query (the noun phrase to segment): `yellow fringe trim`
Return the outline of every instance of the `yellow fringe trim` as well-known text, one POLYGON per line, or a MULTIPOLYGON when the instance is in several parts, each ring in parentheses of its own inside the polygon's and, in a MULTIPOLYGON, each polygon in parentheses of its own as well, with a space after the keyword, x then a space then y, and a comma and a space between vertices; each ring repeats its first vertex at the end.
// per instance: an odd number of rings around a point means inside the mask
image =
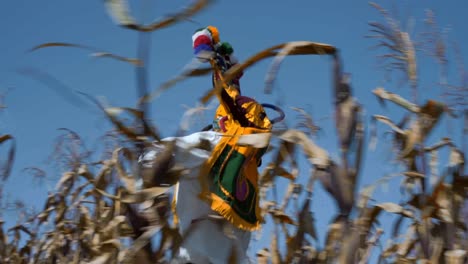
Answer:
POLYGON ((241 218, 238 214, 236 214, 229 204, 228 204, 220 197, 213 193, 201 193, 200 198, 210 203, 211 209, 215 211, 236 227, 243 230, 250 231, 255 231, 261 229, 261 219, 257 220, 255 224, 250 223, 241 218))

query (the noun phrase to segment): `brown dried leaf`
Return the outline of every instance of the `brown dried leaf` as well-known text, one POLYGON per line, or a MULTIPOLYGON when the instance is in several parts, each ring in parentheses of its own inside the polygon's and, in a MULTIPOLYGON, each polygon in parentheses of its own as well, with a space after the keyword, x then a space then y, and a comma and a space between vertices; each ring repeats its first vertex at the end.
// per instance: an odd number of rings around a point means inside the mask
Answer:
POLYGON ((8 141, 11 141, 11 145, 9 150, 8 152, 7 159, 4 164, 0 164, 0 176, 1 180, 5 181, 9 176, 10 175, 14 160, 16 149, 16 144, 15 140, 13 136, 9 134, 5 134, 0 136, 0 145, 8 141))
POLYGON ((414 178, 418 178, 420 179, 425 178, 425 175, 421 173, 414 171, 406 171, 408 172, 403 172, 403 175, 407 176, 405 177, 414 178))
POLYGON ((126 157, 131 159, 132 155, 133 155, 129 149, 123 148, 118 148, 113 152, 112 157, 112 159, 118 174, 120 178, 124 183, 126 188, 129 192, 134 192, 136 191, 135 186, 135 178, 127 174, 124 168, 123 167, 122 163, 119 159, 119 155, 122 151, 126 157))
POLYGON ((269 212, 275 220, 276 223, 284 223, 292 225, 297 225, 291 217, 285 214, 282 210, 276 209, 270 209, 269 212))
POLYGON ((210 67, 211 68, 191 69, 187 70, 183 72, 179 75, 165 82, 149 93, 140 98, 138 102, 138 105, 143 105, 141 104, 147 103, 155 98, 159 97, 159 95, 168 90, 176 84, 190 77, 194 77, 201 76, 208 74, 212 72, 212 68, 210 67))
POLYGON ((320 129, 320 127, 316 125, 311 115, 307 113, 304 109, 295 107, 291 108, 291 109, 298 112, 300 116, 300 120, 303 120, 299 123, 299 127, 303 127, 308 129, 309 133, 313 135, 317 134, 317 133, 320 129))
POLYGON ((355 99, 350 96, 348 98, 338 104, 335 109, 336 115, 335 120, 341 149, 347 151, 356 138, 355 133, 359 120, 359 114, 360 108, 358 104, 355 99))
POLYGON ((401 214, 407 217, 412 218, 413 218, 413 214, 411 211, 407 210, 406 210, 401 206, 397 204, 387 202, 389 203, 381 203, 376 205, 376 207, 378 207, 390 213, 401 214))
POLYGON ((115 21, 115 22, 124 27, 135 30, 145 32, 149 32, 164 28, 172 25, 176 23, 187 19, 204 9, 214 1, 210 0, 199 0, 195 1, 189 6, 171 16, 148 25, 142 25, 138 24, 135 20, 130 14, 129 8, 126 0, 105 0, 105 4, 108 12, 115 21))
POLYGON ((405 135, 405 131, 403 130, 391 121, 388 117, 380 115, 373 115, 373 117, 374 119, 379 121, 390 126, 390 128, 399 134, 404 135, 405 135))
POLYGON ((265 93, 271 93, 274 81, 278 73, 278 71, 282 62, 286 57, 286 56, 291 55, 293 51, 305 47, 311 47, 311 54, 316 54, 321 55, 328 54, 332 54, 336 51, 330 46, 318 43, 314 43, 317 45, 311 45, 311 42, 305 41, 296 41, 294 42, 289 42, 284 45, 275 57, 270 66, 267 74, 265 80, 265 93))
POLYGON ((321 168, 328 167, 330 164, 330 159, 327 152, 323 149, 314 144, 314 142, 308 138, 306 134, 302 131, 290 129, 280 135, 279 138, 285 141, 301 145, 311 164, 321 168))
POLYGON ((449 146, 454 147, 454 145, 451 139, 446 137, 447 138, 442 138, 441 141, 431 146, 427 147, 424 148, 424 150, 429 152, 437 150, 440 148, 444 146, 449 146))
POLYGON ((236 143, 237 145, 244 146, 251 146, 258 149, 267 147, 269 145, 271 137, 271 133, 257 133, 259 134, 254 134, 244 135, 240 136, 236 143))
POLYGON ((288 172, 285 168, 281 167, 276 164, 271 163, 267 166, 266 166, 260 177, 259 185, 262 186, 270 186, 273 182, 276 176, 280 176, 286 178, 286 179, 295 180, 297 175, 288 172))
POLYGON ((272 264, 283 264, 281 254, 279 250, 278 243, 278 239, 276 233, 274 233, 272 238, 271 247, 272 254, 271 258, 272 264))
POLYGON ((392 60, 385 64, 386 68, 392 66, 391 68, 401 70, 406 77, 406 79, 411 81, 411 85, 414 90, 417 86, 416 55, 414 44, 411 40, 409 34, 401 29, 401 23, 392 17, 385 9, 374 3, 370 3, 370 5, 377 9, 382 14, 385 19, 385 24, 373 22, 369 23, 372 32, 377 34, 372 37, 380 39, 377 47, 387 48, 389 54, 383 55, 392 60))
POLYGON ((126 217, 122 215, 118 215, 118 216, 113 217, 111 221, 105 224, 107 225, 101 230, 98 231, 103 234, 108 236, 113 232, 115 232, 120 225, 126 221, 126 217))
POLYGON ((467 250, 457 249, 455 250, 449 250, 444 253, 445 260, 447 264, 461 264, 466 263, 465 260, 467 256, 467 250))
POLYGON ((391 245, 386 248, 385 249, 381 254, 380 256, 384 258, 387 258, 391 256, 397 252, 398 248, 399 245, 396 243, 392 243, 391 245))
POLYGON ((454 147, 452 147, 451 150, 449 160, 449 165, 453 167, 465 164, 464 154, 461 151, 454 147))
POLYGON ((416 227, 413 223, 407 230, 407 231, 404 242, 399 244, 398 247, 397 254, 400 256, 406 257, 411 251, 414 247, 416 243, 417 240, 414 237, 416 233, 416 227))
POLYGON ((268 249, 269 248, 264 248, 260 250, 259 250, 256 255, 257 257, 257 263, 260 264, 268 264, 269 258, 270 260, 271 255, 268 249))
POLYGON ((125 107, 104 107, 102 103, 92 96, 82 92, 78 92, 94 103, 105 113, 107 118, 115 125, 120 134, 125 136, 133 142, 137 142, 148 137, 154 140, 161 140, 158 134, 153 127, 148 124, 144 117, 144 113, 141 111, 133 108, 125 107), (134 129, 125 125, 122 121, 117 118, 116 116, 124 112, 128 113, 134 117, 138 123, 143 125, 145 134, 142 135, 134 129))
POLYGON ((134 58, 129 58, 117 55, 107 52, 96 52, 92 54, 93 57, 104 58, 112 58, 120 61, 129 63, 135 66, 141 67, 143 66, 143 62, 141 60, 134 58))
POLYGON ((372 197, 373 192, 374 192, 377 187, 379 182, 376 182, 376 183, 364 187, 361 191, 359 195, 359 199, 356 206, 359 208, 366 208, 368 204, 368 202, 372 197))
POLYGON ((328 227, 325 244, 324 253, 328 259, 333 259, 333 256, 337 256, 335 255, 339 253, 335 250, 337 244, 342 240, 344 234, 343 223, 339 222, 331 223, 328 227))
POLYGON ((62 176, 58 182, 56 186, 56 190, 59 190, 63 185, 69 181, 73 180, 73 178, 76 174, 73 172, 64 172, 62 176))
POLYGON ((373 92, 376 96, 383 100, 388 100, 393 102, 396 104, 401 106, 410 111, 415 113, 419 113, 420 112, 420 108, 416 105, 408 101, 402 97, 396 94, 386 91, 383 87, 379 87, 375 89, 374 88, 373 92))
POLYGON ((146 246, 154 235, 161 230, 161 226, 157 226, 155 227, 150 227, 134 241, 132 245, 125 253, 126 254, 119 255, 119 260, 124 263, 129 263, 136 254, 146 246))
POLYGON ((108 252, 104 253, 99 254, 96 258, 87 263, 90 264, 104 264, 109 263, 112 256, 112 253, 108 252))
POLYGON ((143 62, 141 60, 134 58, 129 58, 107 52, 99 51, 97 49, 84 45, 70 43, 58 42, 50 42, 48 43, 44 43, 36 46, 29 50, 29 52, 32 52, 40 49, 52 47, 71 47, 78 48, 86 50, 93 52, 92 56, 97 57, 107 57, 115 59, 121 61, 129 63, 135 66, 143 66, 143 62))
POLYGON ((41 49, 51 47, 72 47, 84 49, 89 50, 93 50, 92 48, 82 45, 70 43, 58 42, 47 42, 49 43, 44 43, 36 46, 30 49, 29 52, 32 52, 41 49))
MULTIPOLYGON (((267 58, 277 56, 285 47, 289 47, 290 51, 282 55, 307 55, 328 54, 332 54, 336 52, 336 48, 331 45, 313 42, 303 41, 298 42, 290 42, 277 45, 271 47, 261 51, 247 59, 245 62, 237 64, 232 67, 224 73, 223 77, 225 83, 228 83, 238 76, 242 72, 244 72, 248 68, 260 61, 267 58)), ((199 100, 205 105, 216 93, 215 89, 211 89, 199 100)))
POLYGON ((141 175, 143 179, 143 188, 148 188, 160 186, 165 186, 172 185, 176 184, 180 176, 186 172, 185 168, 178 164, 174 165, 174 153, 176 145, 176 140, 172 140, 167 142, 163 142, 163 148, 162 152, 157 154, 149 167, 145 168, 141 168, 141 175))
POLYGON ((126 203, 132 204, 133 203, 141 203, 148 200, 152 199, 168 191, 171 187, 153 187, 151 188, 147 188, 137 192, 131 193, 124 192, 122 195, 121 202, 126 203))
POLYGON ((316 230, 314 225, 315 221, 311 211, 310 210, 310 199, 307 199, 302 208, 300 212, 298 217, 299 219, 299 225, 298 232, 300 230, 306 234, 308 234, 317 241, 318 239, 316 230))

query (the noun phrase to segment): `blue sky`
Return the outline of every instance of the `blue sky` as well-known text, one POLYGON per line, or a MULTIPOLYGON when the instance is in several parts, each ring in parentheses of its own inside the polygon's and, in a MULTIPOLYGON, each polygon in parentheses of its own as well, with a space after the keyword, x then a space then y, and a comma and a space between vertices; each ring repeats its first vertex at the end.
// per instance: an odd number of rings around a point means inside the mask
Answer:
MULTIPOLYGON (((137 32, 116 26, 107 14, 102 1, 35 1, 17 0, 0 2, 0 35, 0 91, 9 90, 6 100, 7 108, 0 115, 0 133, 11 133, 17 138, 17 153, 13 173, 5 187, 12 199, 20 199, 37 208, 43 207, 47 186, 37 186, 30 177, 22 172, 23 168, 33 166, 44 168, 54 177, 54 172, 45 162, 52 151, 53 141, 59 133, 58 128, 66 127, 79 133, 90 147, 98 143, 97 138, 111 127, 93 106, 77 107, 58 93, 38 82, 17 73, 19 69, 38 69, 55 77, 70 89, 104 97, 113 106, 135 106, 136 100, 134 69, 128 64, 108 59, 90 57, 89 52, 71 48, 53 48, 27 53, 33 46, 46 42, 66 42, 87 45, 127 57, 136 57, 137 32)), ((383 20, 366 1, 347 1, 341 0, 321 1, 301 0, 293 1, 218 1, 206 11, 194 17, 194 22, 183 22, 152 34, 149 71, 150 90, 174 76, 192 59, 191 34, 202 25, 215 25, 220 31, 221 40, 232 43, 236 56, 242 61, 260 50, 279 43, 297 40, 306 40, 331 44, 339 48, 343 57, 345 71, 351 73, 355 96, 364 106, 368 121, 370 114, 383 114, 399 119, 401 115, 391 103, 385 108, 380 107, 371 92, 377 85, 409 97, 408 87, 397 89, 397 82, 385 83, 383 72, 376 67, 375 52, 369 48, 376 43, 364 37, 369 31, 368 21, 383 20)), ((293 107, 304 107, 319 123, 323 131, 316 140, 319 145, 327 149, 333 157, 337 155, 331 94, 330 58, 309 56, 288 58, 282 66, 273 93, 269 95, 263 94, 264 78, 269 62, 263 62, 246 71, 241 81, 243 93, 262 102, 279 103, 286 109, 293 107)), ((397 7, 402 18, 414 17, 414 33, 423 30, 424 9, 429 8, 435 10, 440 26, 450 28, 448 40, 459 42, 466 63, 468 38, 465 31, 467 2, 462 0, 432 1, 378 1, 385 8, 397 7)), ((211 86, 209 76, 182 82, 153 101, 151 112, 154 122, 165 136, 171 136, 176 130, 186 106, 194 106, 198 97, 211 86)), ((360 186, 369 184, 385 174, 397 171, 396 166, 390 164, 390 145, 380 138, 377 151, 367 151, 360 186)), ((135 17, 142 18, 141 2, 151 3, 144 11, 145 22, 172 13, 189 1, 147 1, 129 1, 135 17)), ((440 90, 437 86, 437 68, 432 59, 420 58, 419 65, 423 98, 438 98, 440 90)), ((334 210, 328 197, 318 185, 313 204, 318 230, 324 230, 334 210)), ((376 195, 377 201, 397 201, 398 179, 386 188, 380 189, 376 195)), ((445 118, 428 142, 433 143, 439 138, 452 135, 459 136, 446 128, 447 124, 459 127, 456 123, 445 118)), ((195 130, 210 122, 214 110, 210 110, 196 125, 195 130)), ((287 109, 287 124, 294 125, 296 114, 287 109)), ((452 62, 450 82, 458 83, 452 62)), ((8 213, 4 218, 14 221, 14 213, 8 213)), ((302 177, 307 177, 308 170, 304 169, 302 177)), ((385 128, 379 125, 379 132, 385 128)))

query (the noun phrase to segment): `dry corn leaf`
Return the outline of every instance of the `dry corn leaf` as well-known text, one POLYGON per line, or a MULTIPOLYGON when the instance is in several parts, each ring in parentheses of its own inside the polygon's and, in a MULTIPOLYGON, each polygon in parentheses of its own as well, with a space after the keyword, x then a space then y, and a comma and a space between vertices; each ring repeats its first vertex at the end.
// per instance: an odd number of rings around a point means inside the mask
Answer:
POLYGON ((338 165, 331 161, 330 167, 325 170, 317 170, 317 176, 327 192, 332 196, 336 203, 339 209, 339 218, 344 218, 348 217, 354 205, 354 192, 355 184, 354 179, 350 176, 350 172, 346 171, 344 167, 338 165))
POLYGON ((444 242, 442 237, 432 237, 431 240, 431 250, 432 252, 430 260, 428 263, 437 263, 440 258, 441 254, 443 250, 443 246, 444 242))
POLYGON ((56 186, 56 190, 58 190, 66 183, 70 181, 73 181, 73 179, 76 174, 73 172, 66 172, 62 174, 62 176, 58 182, 56 186))
POLYGON ((275 231, 275 233, 273 233, 273 236, 271 242, 271 252, 272 250, 271 257, 271 263, 274 264, 281 264, 283 263, 280 251, 279 252, 278 242, 278 238, 275 231))
POLYGON ((148 124, 144 117, 144 113, 141 111, 133 108, 125 107, 104 107, 104 105, 91 95, 82 92, 78 92, 98 106, 106 115, 107 118, 115 125, 119 132, 133 142, 138 142, 147 137, 154 140, 161 140, 158 134, 154 128, 148 124), (144 130, 145 134, 142 135, 133 128, 125 125, 122 121, 117 118, 117 114, 118 115, 123 113, 127 113, 133 116, 139 123, 143 125, 144 130))
POLYGON ((8 228, 8 232, 13 231, 15 231, 15 238, 16 236, 19 240, 20 234, 19 236, 19 231, 21 231, 29 235, 29 236, 33 236, 36 234, 34 234, 27 228, 23 225, 21 224, 13 226, 9 230, 8 228))
POLYGON ((466 164, 465 163, 465 161, 463 152, 452 146, 449 159, 449 166, 453 167, 466 164))
POLYGON ((103 229, 99 230, 99 232, 105 235, 107 234, 108 235, 118 229, 119 226, 125 221, 126 221, 126 217, 122 215, 119 215, 111 218, 112 220, 106 224, 106 225, 103 229))
POLYGON ((357 203, 357 207, 362 209, 367 207, 368 203, 368 202, 372 197, 373 192, 374 192, 377 187, 378 182, 375 183, 364 187, 363 187, 359 195, 359 199, 357 203))
POLYGON ((282 210, 276 209, 270 209, 269 212, 275 220, 276 223, 284 223, 292 225, 297 225, 293 219, 289 216, 285 214, 282 210))
POLYGON ((46 43, 40 44, 30 49, 29 52, 32 52, 41 49, 51 47, 71 47, 80 48, 88 50, 92 50, 92 48, 82 45, 70 43, 58 42, 50 42, 46 43))
POLYGON ((387 258, 391 256, 397 252, 398 248, 398 244, 396 243, 391 243, 390 246, 386 247, 384 251, 381 253, 380 257, 383 258, 387 258))
POLYGON ((430 257, 430 250, 431 252, 430 246, 431 238, 429 232, 429 228, 430 224, 427 219, 423 219, 423 221, 416 226, 417 241, 416 241, 420 246, 420 248, 423 254, 421 257, 425 259, 429 259, 430 257))
POLYGON ((296 185, 292 182, 290 182, 286 191, 286 193, 283 197, 283 202, 281 203, 280 210, 282 211, 286 210, 287 205, 288 207, 289 202, 291 199, 295 186, 296 185))
POLYGON ((264 248, 260 250, 259 250, 256 255, 257 257, 257 263, 260 264, 268 264, 269 258, 270 260, 271 255, 268 249, 269 248, 264 248))
POLYGON ((363 232, 369 232, 372 226, 377 220, 377 218, 380 213, 382 209, 383 208, 376 206, 374 206, 369 208, 370 207, 363 208, 360 213, 361 214, 358 219, 357 217, 356 223, 358 227, 359 226, 363 232))
POLYGON ((355 139, 355 135, 356 127, 358 123, 358 117, 359 107, 356 101, 351 97, 349 97, 337 105, 335 109, 336 115, 335 121, 341 148, 342 150, 347 151, 355 139))
POLYGON ((124 263, 131 261, 133 257, 149 243, 151 238, 162 229, 159 225, 155 227, 148 227, 148 229, 135 240, 131 246, 125 253, 125 255, 119 256, 119 260, 120 260, 124 263))
POLYGON ((401 106, 410 111, 415 113, 419 113, 420 112, 420 108, 416 105, 415 104, 408 101, 402 97, 396 94, 387 91, 383 88, 382 87, 378 87, 372 91, 379 99, 384 100, 388 100, 393 102, 396 104, 401 106))
POLYGON ((108 185, 108 179, 107 175, 112 172, 113 166, 113 165, 111 161, 104 161, 103 164, 103 166, 101 167, 99 172, 93 182, 94 185, 97 190, 101 190, 107 187, 108 185))
POLYGON ((320 168, 328 167, 330 164, 330 160, 327 151, 315 145, 313 141, 309 139, 305 133, 301 131, 297 130, 290 129, 280 135, 279 138, 283 140, 291 143, 295 143, 301 146, 308 158, 310 163, 320 168))
POLYGON ((296 144, 293 142, 289 142, 283 140, 279 142, 279 146, 277 149, 276 153, 272 159, 272 163, 278 166, 282 165, 285 161, 289 160, 291 163, 291 165, 294 165, 295 159, 296 144))
POLYGON ((155 156, 153 161, 150 162, 151 166, 147 168, 141 168, 140 170, 141 176, 143 180, 143 188, 149 188, 151 187, 173 185, 178 181, 179 177, 183 174, 185 169, 179 164, 174 164, 174 153, 176 146, 176 140, 170 140, 172 141, 162 142, 163 146, 163 151, 155 156))
POLYGON ((302 229, 305 234, 309 234, 312 238, 318 241, 317 233, 315 227, 314 222, 315 224, 315 220, 311 211, 310 210, 310 199, 307 199, 302 208, 300 212, 298 217, 299 219, 299 229, 302 229))
POLYGON ((400 256, 406 257, 414 247, 416 243, 417 240, 414 237, 416 232, 416 228, 415 224, 412 224, 407 230, 405 237, 405 239, 402 244, 401 242, 398 246, 397 254, 400 256))
POLYGON ((314 55, 331 54, 335 54, 336 48, 330 45, 321 43, 306 41, 293 41, 273 46, 257 53, 249 58, 244 62, 235 65, 224 74, 225 81, 229 82, 239 74, 249 67, 262 60, 269 57, 278 56, 282 57, 290 55, 314 55))
POLYGON ((391 121, 388 117, 380 115, 373 115, 373 117, 374 119, 379 121, 385 124, 386 124, 392 128, 392 130, 399 134, 404 135, 405 135, 405 131, 403 130, 391 121))
POLYGON ((420 179, 425 178, 425 175, 421 173, 414 171, 406 171, 408 172, 403 172, 403 175, 407 176, 405 177, 414 178, 418 178, 420 179))
POLYGON ((130 14, 129 8, 126 0, 105 0, 105 4, 108 12, 115 21, 115 22, 121 26, 131 29, 144 32, 149 32, 164 28, 172 25, 176 23, 187 19, 205 9, 209 4, 214 2, 211 0, 199 0, 195 1, 189 6, 176 13, 161 20, 152 23, 148 25, 142 25, 138 24, 134 18, 130 14))
MULTIPOLYGON (((280 54, 282 50, 288 47, 289 52, 283 54, 283 56, 288 55, 307 55, 328 54, 332 54, 336 52, 336 48, 331 45, 313 42, 305 41, 301 41, 297 42, 290 42, 277 45, 271 47, 261 51, 256 54, 252 56, 242 63, 237 64, 232 67, 224 73, 223 77, 225 83, 228 83, 238 76, 242 72, 243 72, 248 68, 260 61, 267 58, 276 56, 280 54)), ((200 100, 205 105, 217 92, 211 88, 200 100)))
POLYGON ((99 255, 95 258, 86 264, 104 264, 109 263, 110 260, 112 256, 112 253, 107 252, 99 255))
POLYGON ((310 199, 307 199, 299 213, 298 220, 298 227, 294 236, 287 235, 287 241, 286 241, 288 252, 287 250, 286 263, 290 263, 292 260, 302 248, 304 244, 305 239, 304 235, 308 234, 317 241, 317 237, 314 226, 314 219, 310 210, 310 199))
MULTIPOLYGON (((361 244, 361 234, 355 227, 350 230, 348 229, 344 237, 340 250, 338 259, 340 263, 357 263, 360 258, 361 260, 361 253, 360 248, 361 244)), ((366 232, 363 236, 367 238, 366 232)))
POLYGON ((410 211, 405 209, 401 206, 397 204, 393 203, 381 203, 376 205, 376 207, 378 207, 390 213, 401 214, 407 217, 411 218, 413 217, 413 213, 410 211))
POLYGON ((400 70, 405 74, 406 78, 410 81, 413 88, 417 88, 416 54, 414 44, 411 40, 410 35, 402 30, 399 21, 397 21, 384 9, 375 3, 371 2, 370 5, 377 9, 385 19, 385 24, 374 22, 370 22, 371 32, 377 35, 369 36, 380 40, 376 47, 386 48, 389 52, 382 57, 391 61, 385 62, 387 68, 400 70))
POLYGON ((122 194, 121 202, 126 203, 132 204, 133 203, 141 203, 148 200, 152 199, 168 191, 171 187, 153 187, 151 188, 143 189, 143 190, 132 193, 124 192, 122 194))
POLYGON ((265 90, 264 88, 265 93, 271 93, 274 81, 278 73, 281 64, 283 60, 295 50, 304 47, 311 47, 316 49, 309 54, 315 54, 322 55, 334 53, 334 48, 333 50, 330 46, 326 46, 322 44, 316 43, 318 45, 310 45, 311 43, 307 41, 297 41, 291 42, 285 44, 281 49, 273 60, 270 66, 267 74, 265 80, 265 90))
POLYGON ((129 63, 135 66, 141 67, 143 66, 143 62, 141 60, 134 58, 129 58, 117 55, 107 52, 96 52, 92 54, 91 55, 91 56, 99 58, 110 58, 115 59, 120 61, 129 63))
POLYGON ((447 264, 461 264, 466 263, 467 253, 467 251, 466 250, 458 249, 454 249, 456 250, 451 250, 445 251, 444 256, 445 260, 447 264))
POLYGON ((309 132, 311 135, 315 135, 320 129, 320 127, 316 125, 316 124, 311 115, 307 113, 304 109, 295 107, 292 107, 291 109, 299 113, 299 119, 302 121, 297 125, 300 127, 306 128, 309 132))
POLYGON ((365 252, 359 261, 359 264, 363 264, 368 263, 370 255, 373 248, 378 242, 380 238, 384 231, 383 230, 383 229, 378 228, 372 238, 369 239, 366 243, 367 243, 367 247, 365 250, 365 252))
POLYGON ((8 141, 11 141, 11 145, 7 155, 7 158, 5 162, 0 163, 0 178, 4 181, 8 178, 11 172, 13 165, 16 149, 16 144, 15 140, 13 136, 9 134, 5 134, 0 136, 0 145, 3 144, 8 141))
POLYGON ((281 167, 276 164, 270 163, 265 168, 262 172, 259 177, 259 185, 264 187, 271 186, 273 183, 276 176, 281 176, 288 179, 293 180, 297 177, 296 176, 288 172, 285 168, 281 167))
POLYGON ((338 252, 335 251, 336 247, 342 240, 344 234, 343 223, 339 222, 334 222, 328 226, 327 234, 326 237, 324 250, 321 257, 332 259, 338 252))
POLYGON ((97 57, 107 57, 115 59, 121 61, 129 63, 135 66, 142 66, 143 64, 144 63, 140 60, 135 58, 129 58, 113 54, 108 52, 98 51, 97 49, 84 45, 75 44, 71 43, 57 42, 51 42, 47 43, 44 43, 36 46, 29 50, 32 52, 40 49, 52 47, 71 47, 78 48, 86 50, 93 52, 92 56, 97 57))
POLYGON ((418 124, 421 131, 422 137, 420 142, 429 136, 430 133, 434 127, 440 119, 442 114, 446 109, 445 104, 432 100, 428 100, 425 105, 420 108, 420 112, 418 116, 418 124))
POLYGON ((143 105, 141 104, 147 103, 156 98, 164 92, 168 90, 176 84, 191 77, 203 76, 212 72, 212 68, 210 67, 211 68, 189 69, 184 71, 179 75, 165 82, 149 93, 140 98, 139 97, 138 105, 143 105))
MULTIPOLYGON (((123 181, 124 185, 129 192, 134 192, 136 191, 135 186, 135 178, 127 174, 119 158, 121 152, 125 154, 123 155, 128 158, 132 159, 133 154, 132 153, 129 149, 123 148, 118 148, 113 152, 112 157, 112 159, 118 174, 121 180, 123 181)), ((132 162, 134 161, 130 160, 128 161, 132 162)))
POLYGON ((143 116, 143 113, 135 109, 128 108, 114 107, 106 107, 108 108, 103 108, 104 111, 107 116, 112 123, 118 128, 120 132, 129 138, 130 140, 135 141, 136 141, 142 138, 141 137, 137 131, 133 128, 130 127, 126 125, 120 120, 116 116, 124 112, 128 112, 135 116, 137 119, 141 120, 143 116))
POLYGON ((254 134, 244 135, 240 136, 236 143, 237 145, 244 146, 251 146, 258 149, 267 147, 269 145, 271 137, 271 133, 257 133, 259 134, 254 134))

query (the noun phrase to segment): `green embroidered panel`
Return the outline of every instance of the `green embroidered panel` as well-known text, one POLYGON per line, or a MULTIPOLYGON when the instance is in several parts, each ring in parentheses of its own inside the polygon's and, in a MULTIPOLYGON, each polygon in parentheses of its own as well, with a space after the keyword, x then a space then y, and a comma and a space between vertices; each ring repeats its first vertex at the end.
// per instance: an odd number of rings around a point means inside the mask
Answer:
POLYGON ((256 207, 257 191, 253 184, 241 173, 242 166, 243 166, 246 159, 242 154, 234 150, 227 161, 226 160, 233 147, 227 145, 217 159, 212 169, 210 174, 212 182, 211 191, 225 201, 236 213, 240 217, 246 221, 253 224, 258 221, 257 217, 255 213, 256 207), (222 190, 223 189, 229 193, 229 196, 222 190))

